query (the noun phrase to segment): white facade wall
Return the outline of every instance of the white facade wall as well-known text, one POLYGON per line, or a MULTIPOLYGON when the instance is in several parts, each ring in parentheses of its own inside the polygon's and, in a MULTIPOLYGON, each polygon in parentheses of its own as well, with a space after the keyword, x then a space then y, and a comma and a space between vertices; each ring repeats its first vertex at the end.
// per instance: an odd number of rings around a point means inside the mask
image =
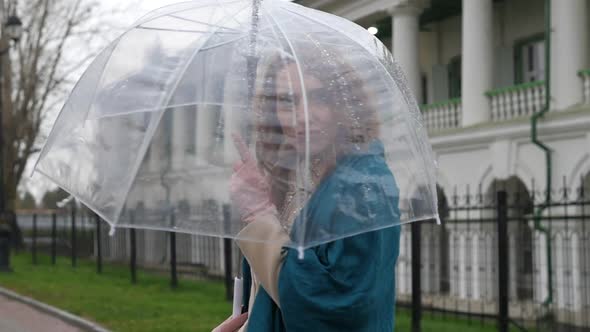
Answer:
MULTIPOLYGON (((438 182, 450 204, 456 187, 460 196, 468 185, 474 194, 480 185, 485 194, 494 180, 503 180, 516 175, 531 193, 533 180, 537 190, 546 188, 545 177, 545 157, 542 151, 531 143, 529 119, 525 117, 509 121, 480 123, 476 126, 431 133, 431 141, 439 166, 438 182)), ((497 273, 495 227, 474 224, 469 226, 454 226, 447 229, 451 245, 448 249, 450 290, 449 295, 461 299, 481 300, 484 304, 494 300, 497 289, 495 274, 497 273)), ((575 109, 550 113, 539 127, 540 139, 553 150, 552 188, 562 188, 565 175, 567 188, 578 187, 580 178, 590 174, 590 107, 584 106, 575 109)), ((493 62, 493 88, 514 85, 514 46, 519 41, 544 32, 544 9, 541 0, 510 0, 493 5, 493 62)), ((429 24, 426 31, 419 31, 418 66, 421 74, 427 77, 427 102, 444 100, 448 84, 445 80, 446 67, 453 58, 462 55, 462 17, 454 16, 429 24)), ((364 0, 360 1, 316 1, 328 4, 321 8, 356 20, 371 15, 390 15, 393 5, 401 1, 364 0)), ((573 263, 568 283, 577 287, 583 283, 583 258, 580 248, 590 248, 579 245, 581 240, 567 235, 556 238, 557 244, 553 254, 554 260, 567 256, 573 263)), ((426 240, 423 249, 423 260, 428 260, 422 282, 425 291, 435 293, 440 289, 440 264, 437 260, 438 232, 435 228, 424 233, 426 240)), ((535 231, 533 235, 534 266, 542 272, 535 274, 533 298, 538 303, 546 298, 547 275, 541 271, 546 271, 545 241, 543 235, 535 231)), ((410 232, 405 232, 402 236, 400 257, 397 270, 397 287, 401 297, 411 294, 411 269, 410 232)), ((559 277, 556 281, 556 303, 559 308, 581 308, 584 300, 575 295, 564 293, 566 282, 559 277)), ((212 195, 222 197, 223 191, 215 192, 215 185, 219 186, 218 176, 227 178, 228 174, 213 174, 196 179, 184 189, 194 186, 212 187, 212 195)), ((198 119, 200 132, 210 138, 210 116, 204 113, 198 119)), ((227 113, 225 133, 227 138, 232 124, 231 113, 227 113)), ((224 149, 226 160, 234 152, 228 139, 224 149)), ((510 284, 516 285, 516 269, 511 266, 510 284)), ((563 275, 565 265, 558 263, 555 273, 563 275)), ((197 154, 207 153, 201 144, 197 143, 197 154)), ((151 163, 157 162, 157 155, 152 150, 151 163)), ((555 222, 553 232, 560 232, 560 224, 555 222)), ((510 293, 513 298, 518 290, 512 286, 510 293)), ((192 247, 195 251, 200 245, 193 241, 192 247)), ((515 253, 511 252, 511 262, 515 261, 515 253)), ((582 88, 581 82, 572 89, 582 88)), ((203 142, 204 137, 198 137, 197 142, 203 142)), ((516 239, 512 238, 512 246, 516 244, 516 239)), ((569 53, 577 50, 561 50, 569 53)), ((314 1, 305 2, 313 6, 314 1)))
MULTIPOLYGON (((530 125, 524 120, 522 123, 497 127, 481 128, 475 133, 458 133, 454 135, 434 135, 431 139, 439 164, 439 184, 448 196, 452 193, 454 187, 463 188, 468 185, 475 189, 481 184, 485 192, 494 179, 505 179, 513 175, 518 176, 530 191, 533 179, 537 189, 545 188, 545 157, 541 150, 530 142, 530 125)), ((566 176, 567 185, 572 186, 579 184, 579 179, 590 172, 590 146, 589 142, 590 114, 586 113, 582 116, 557 120, 546 126, 541 126, 541 138, 553 151, 552 173, 553 177, 552 186, 557 189, 563 185, 563 176, 566 176)))

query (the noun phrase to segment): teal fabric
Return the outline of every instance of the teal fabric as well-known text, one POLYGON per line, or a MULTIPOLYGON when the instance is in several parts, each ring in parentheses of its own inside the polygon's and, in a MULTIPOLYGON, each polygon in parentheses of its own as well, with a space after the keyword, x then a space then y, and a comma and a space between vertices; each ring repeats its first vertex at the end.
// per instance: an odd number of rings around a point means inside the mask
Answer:
MULTIPOLYGON (((399 252, 400 226, 388 227, 399 222, 398 189, 393 176, 386 165, 381 144, 375 141, 369 150, 342 158, 332 173, 320 184, 308 203, 306 212, 311 221, 304 229, 301 215, 294 223, 291 235, 296 240, 306 235, 310 240, 312 234, 349 234, 368 229, 374 230, 313 247, 304 251, 304 259, 299 259, 297 250, 285 247, 286 255, 279 277, 280 309, 261 286, 249 314, 248 332, 289 331, 351 331, 392 332, 394 327, 395 281, 395 265, 399 252)), ((249 290, 250 273, 248 264, 244 261, 245 290, 249 290)), ((245 293, 244 300, 247 305, 250 293, 245 293)))

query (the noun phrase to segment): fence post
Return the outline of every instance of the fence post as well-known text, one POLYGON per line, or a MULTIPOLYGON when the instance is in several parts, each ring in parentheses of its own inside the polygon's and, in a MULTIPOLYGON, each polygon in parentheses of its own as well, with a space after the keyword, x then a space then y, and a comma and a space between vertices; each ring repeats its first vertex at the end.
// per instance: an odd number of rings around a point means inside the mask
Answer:
POLYGON ((76 267, 76 250, 77 252, 76 243, 76 211, 75 200, 74 200, 70 203, 72 204, 71 213, 71 259, 72 267, 76 267))
MULTIPOLYGON (((232 300, 233 294, 232 266, 232 255, 231 251, 232 245, 231 240, 226 237, 223 241, 224 259, 225 285, 226 293, 226 298, 228 301, 232 300)), ((231 222, 231 210, 229 205, 225 204, 223 206, 223 212, 224 226, 227 231, 231 222)))
POLYGON ((131 280, 134 285, 135 284, 137 283, 137 275, 136 254, 136 229, 132 228, 130 230, 130 258, 131 280))
POLYGON ((508 296, 508 263, 508 238, 507 221, 508 217, 507 194, 505 191, 497 191, 497 222, 498 244, 498 296, 499 302, 498 325, 498 331, 503 332, 508 332, 509 319, 508 296))
MULTIPOLYGON (((171 287, 175 289, 178 285, 177 269, 176 252, 176 233, 174 232, 170 232, 170 244, 171 260, 170 265, 171 263, 171 287)), ((171 216, 171 224, 175 226, 175 216, 173 213, 171 216)))
POLYGON ((411 225, 411 240, 412 278, 412 325, 411 332, 421 332, 422 303, 421 305, 421 222, 413 222, 411 225))
POLYGON ((95 214, 96 232, 96 241, 97 259, 97 263, 96 261, 97 267, 97 273, 100 274, 102 273, 102 262, 101 233, 100 216, 97 214, 95 214))
POLYGON ((32 217, 32 224, 33 222, 32 229, 32 262, 35 266, 37 263, 37 215, 35 212, 32 217))
POLYGON ((55 212, 53 212, 52 215, 51 237, 51 257, 52 265, 56 265, 56 247, 57 227, 57 216, 55 212))

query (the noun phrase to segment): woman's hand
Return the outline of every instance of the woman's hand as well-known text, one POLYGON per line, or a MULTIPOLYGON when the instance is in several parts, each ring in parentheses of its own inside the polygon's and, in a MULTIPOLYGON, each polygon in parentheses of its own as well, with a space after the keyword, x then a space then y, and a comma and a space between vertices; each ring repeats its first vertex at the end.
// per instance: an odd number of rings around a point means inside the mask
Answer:
POLYGON ((238 209, 242 221, 251 222, 255 216, 264 213, 276 213, 276 207, 271 203, 270 196, 270 188, 268 179, 262 173, 258 167, 255 158, 253 158, 244 141, 238 135, 233 135, 234 143, 242 159, 233 166, 234 172, 230 180, 230 195, 232 202, 238 209))
POLYGON ((236 318, 232 317, 231 316, 218 326, 211 331, 213 332, 234 332, 236 331, 244 325, 248 318, 248 313, 244 313, 239 316, 235 317, 236 318))

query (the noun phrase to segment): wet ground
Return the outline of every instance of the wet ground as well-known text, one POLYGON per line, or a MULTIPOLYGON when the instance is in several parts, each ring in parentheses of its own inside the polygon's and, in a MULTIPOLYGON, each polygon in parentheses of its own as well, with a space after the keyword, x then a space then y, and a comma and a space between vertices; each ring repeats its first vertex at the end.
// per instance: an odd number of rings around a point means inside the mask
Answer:
POLYGON ((72 326, 61 320, 45 313, 37 310, 27 305, 10 299, 0 295, 0 332, 83 332, 79 328, 72 326))

